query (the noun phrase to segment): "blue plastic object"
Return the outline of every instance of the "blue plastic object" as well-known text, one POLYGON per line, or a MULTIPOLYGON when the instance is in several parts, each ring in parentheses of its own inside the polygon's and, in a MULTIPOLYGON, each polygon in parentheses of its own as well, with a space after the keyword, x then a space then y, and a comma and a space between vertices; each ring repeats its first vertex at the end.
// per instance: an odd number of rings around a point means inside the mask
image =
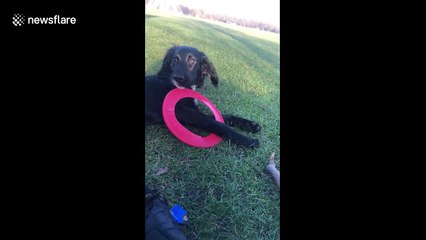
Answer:
POLYGON ((175 204, 171 209, 170 211, 173 217, 177 222, 177 223, 182 224, 186 224, 188 221, 187 213, 182 207, 177 204, 175 204))

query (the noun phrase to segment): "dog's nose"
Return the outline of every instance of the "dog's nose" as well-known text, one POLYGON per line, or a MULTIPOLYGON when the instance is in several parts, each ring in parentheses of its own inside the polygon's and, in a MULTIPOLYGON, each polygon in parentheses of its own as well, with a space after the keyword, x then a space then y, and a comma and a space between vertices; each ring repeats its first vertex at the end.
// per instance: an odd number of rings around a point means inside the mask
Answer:
POLYGON ((173 78, 176 82, 182 83, 184 81, 184 77, 180 75, 174 75, 173 78))

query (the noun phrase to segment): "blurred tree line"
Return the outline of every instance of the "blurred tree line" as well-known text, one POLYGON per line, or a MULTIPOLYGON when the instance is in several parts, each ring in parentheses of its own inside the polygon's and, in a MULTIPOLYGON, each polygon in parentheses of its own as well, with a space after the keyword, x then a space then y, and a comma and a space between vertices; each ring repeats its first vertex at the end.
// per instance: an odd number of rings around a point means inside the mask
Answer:
MULTIPOLYGON (((233 24, 246 27, 251 28, 267 31, 278 33, 280 33, 279 27, 274 26, 270 24, 258 22, 258 21, 242 19, 218 14, 213 14, 207 13, 200 9, 191 9, 185 6, 179 5, 178 4, 177 9, 184 15, 212 20, 218 21, 229 24, 233 24)), ((152 2, 156 0, 145 0, 145 5, 152 2)))

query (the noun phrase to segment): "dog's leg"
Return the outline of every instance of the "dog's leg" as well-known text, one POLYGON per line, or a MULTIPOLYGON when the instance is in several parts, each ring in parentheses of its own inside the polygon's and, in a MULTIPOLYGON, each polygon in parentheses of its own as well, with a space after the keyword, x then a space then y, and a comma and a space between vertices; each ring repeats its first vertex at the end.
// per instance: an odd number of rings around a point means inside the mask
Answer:
MULTIPOLYGON (((250 132, 255 133, 259 132, 261 130, 261 126, 257 122, 238 117, 231 115, 222 115, 224 119, 225 124, 226 124, 232 127, 236 127, 242 130, 250 132)), ((209 116, 213 119, 215 119, 214 115, 209 116)))
POLYGON ((260 142, 256 139, 253 139, 243 135, 233 130, 233 129, 226 125, 213 119, 210 117, 201 113, 194 109, 187 110, 183 111, 176 111, 176 116, 179 121, 183 124, 187 124, 194 127, 205 131, 210 132, 230 140, 233 143, 247 147, 258 147, 260 142))

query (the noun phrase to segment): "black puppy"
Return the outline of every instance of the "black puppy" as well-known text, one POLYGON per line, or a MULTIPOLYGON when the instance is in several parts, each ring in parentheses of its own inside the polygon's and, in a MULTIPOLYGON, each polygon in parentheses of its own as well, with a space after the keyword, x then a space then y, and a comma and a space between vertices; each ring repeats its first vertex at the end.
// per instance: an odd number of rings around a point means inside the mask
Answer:
MULTIPOLYGON (((192 47, 184 46, 178 46, 170 48, 164 58, 162 66, 157 75, 145 77, 145 124, 157 124, 164 123, 162 113, 162 104, 167 93, 176 88, 183 88, 195 89, 202 86, 205 78, 208 74, 214 86, 218 85, 218 77, 215 68, 204 53, 192 47)), ((243 130, 255 133, 261 130, 260 125, 256 122, 237 117, 230 115, 223 115, 225 124, 215 120, 213 115, 208 116, 200 112, 194 99, 189 98, 185 98, 176 103, 175 113, 179 122, 217 135, 225 138, 236 144, 248 147, 255 147, 259 146, 259 140, 242 135, 228 126, 234 126, 243 130)))

